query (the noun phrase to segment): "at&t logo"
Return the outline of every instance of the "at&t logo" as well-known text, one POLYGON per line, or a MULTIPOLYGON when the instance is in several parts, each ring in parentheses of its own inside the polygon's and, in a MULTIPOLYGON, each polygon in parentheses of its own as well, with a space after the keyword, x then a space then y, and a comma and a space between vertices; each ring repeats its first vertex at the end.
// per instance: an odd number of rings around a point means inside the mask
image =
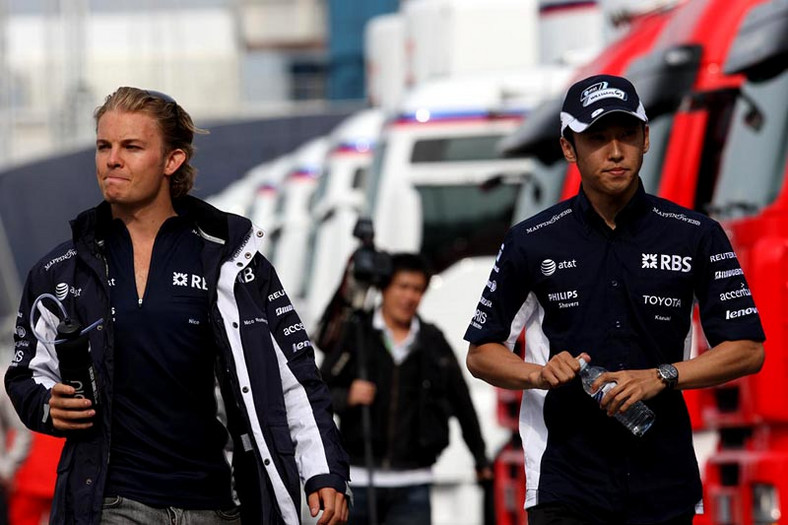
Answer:
POLYGON ((551 259, 546 259, 542 261, 540 269, 542 274, 546 276, 550 276, 554 274, 557 270, 562 269, 573 268, 577 268, 577 262, 575 259, 562 261, 558 263, 551 259))

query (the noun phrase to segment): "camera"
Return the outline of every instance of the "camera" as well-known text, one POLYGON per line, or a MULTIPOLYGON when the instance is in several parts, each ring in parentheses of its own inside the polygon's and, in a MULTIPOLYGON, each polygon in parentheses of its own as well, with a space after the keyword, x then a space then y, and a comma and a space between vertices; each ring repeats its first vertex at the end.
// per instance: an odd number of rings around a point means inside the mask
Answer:
POLYGON ((372 286, 380 288, 389 280, 392 270, 391 258, 388 253, 376 250, 374 243, 374 231, 372 220, 366 217, 359 217, 352 234, 361 241, 361 245, 353 254, 351 260, 352 276, 356 284, 366 287, 372 286))

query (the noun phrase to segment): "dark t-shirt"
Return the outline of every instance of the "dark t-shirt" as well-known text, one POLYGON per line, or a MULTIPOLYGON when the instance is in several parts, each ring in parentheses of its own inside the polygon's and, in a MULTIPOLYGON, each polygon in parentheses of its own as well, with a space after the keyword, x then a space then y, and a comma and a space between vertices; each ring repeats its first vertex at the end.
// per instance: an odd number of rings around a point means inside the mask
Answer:
MULTIPOLYGON (((505 342, 511 347, 525 328, 525 360, 543 365, 554 355, 565 350, 574 355, 587 351, 593 363, 611 370, 642 369, 689 359, 692 306, 697 297, 704 334, 712 346, 726 340, 764 340, 764 333, 743 272, 722 227, 710 218, 640 190, 616 218, 616 230, 606 227, 583 193, 513 227, 506 237, 465 337, 470 343, 505 342)), ((557 389, 524 391, 520 417, 526 461, 526 506, 557 501, 572 505, 589 516, 605 516, 597 522, 622 521, 633 523, 661 522, 692 509, 701 498, 700 476, 693 448, 690 421, 681 391, 664 391, 646 402, 656 413, 655 423, 642 439, 633 436, 613 418, 609 418, 583 390, 578 380, 557 389)))
POLYGON ((106 496, 120 495, 152 506, 170 506, 195 509, 225 508, 231 505, 230 468, 224 456, 227 433, 218 419, 214 385, 214 366, 218 352, 209 325, 209 297, 200 256, 203 241, 189 221, 181 217, 172 217, 163 224, 155 241, 144 297, 138 299, 134 275, 133 250, 128 232, 121 221, 115 220, 106 247, 114 331, 114 384, 112 410, 111 448, 106 496))

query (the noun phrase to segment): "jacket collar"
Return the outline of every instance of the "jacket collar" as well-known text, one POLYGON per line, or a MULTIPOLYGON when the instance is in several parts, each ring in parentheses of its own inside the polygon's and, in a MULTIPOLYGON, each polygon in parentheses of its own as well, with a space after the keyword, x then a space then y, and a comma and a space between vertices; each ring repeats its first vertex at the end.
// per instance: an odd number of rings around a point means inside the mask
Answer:
MULTIPOLYGON (((252 223, 246 218, 221 211, 209 204, 197 198, 187 195, 174 201, 173 205, 178 215, 193 220, 201 235, 207 240, 230 247, 236 246, 242 243, 248 234, 252 223)), ((75 242, 84 242, 90 245, 96 244, 101 245, 109 233, 113 219, 109 203, 103 201, 97 206, 81 213, 71 222, 72 234, 75 242)))

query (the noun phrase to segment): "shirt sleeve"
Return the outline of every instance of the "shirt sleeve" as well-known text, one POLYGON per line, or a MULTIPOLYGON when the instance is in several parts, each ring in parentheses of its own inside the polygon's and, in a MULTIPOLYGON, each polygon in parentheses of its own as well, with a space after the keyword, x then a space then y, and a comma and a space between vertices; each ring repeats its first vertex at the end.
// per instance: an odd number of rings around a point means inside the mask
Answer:
POLYGON ((701 321, 708 342, 713 347, 725 341, 744 340, 764 341, 765 337, 758 311, 738 258, 721 226, 715 222, 702 239, 699 258, 701 262, 696 293, 699 304, 701 321))
POLYGON ((503 343, 512 348, 525 323, 523 310, 529 291, 529 284, 527 278, 527 266, 523 248, 517 244, 517 231, 514 227, 507 234, 496 258, 472 318, 465 334, 465 338, 468 342, 478 345, 492 342, 503 343))

